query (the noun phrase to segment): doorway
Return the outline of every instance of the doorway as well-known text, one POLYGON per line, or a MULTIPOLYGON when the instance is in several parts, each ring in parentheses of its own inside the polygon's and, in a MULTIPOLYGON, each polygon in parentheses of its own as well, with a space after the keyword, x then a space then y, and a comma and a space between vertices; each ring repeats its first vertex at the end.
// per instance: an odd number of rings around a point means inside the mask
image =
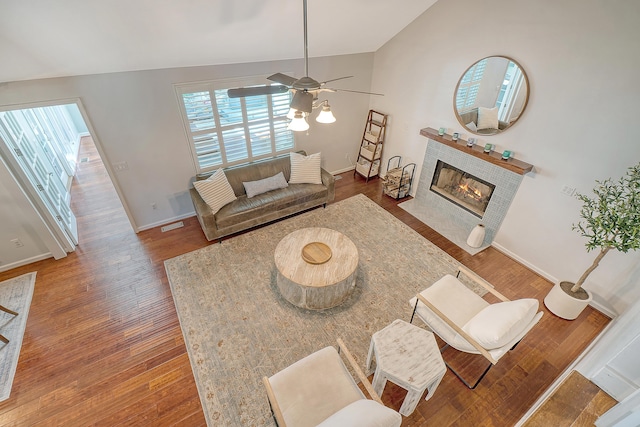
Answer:
POLYGON ((34 106, 15 106, 0 112, 0 153, 12 170, 16 180, 28 196, 46 224, 52 231, 58 244, 68 253, 74 251, 79 242, 77 222, 71 203, 71 189, 80 159, 78 155, 82 138, 92 138, 80 102, 76 100, 71 102, 34 106))

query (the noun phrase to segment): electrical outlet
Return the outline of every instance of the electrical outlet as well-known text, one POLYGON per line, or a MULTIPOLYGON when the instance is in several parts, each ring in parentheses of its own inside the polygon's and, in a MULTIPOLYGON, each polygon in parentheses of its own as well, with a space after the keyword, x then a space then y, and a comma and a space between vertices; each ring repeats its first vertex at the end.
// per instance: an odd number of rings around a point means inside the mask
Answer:
POLYGON ((17 248, 23 247, 24 245, 21 241, 20 239, 16 238, 11 240, 11 243, 13 243, 14 247, 17 248))
POLYGON ((125 161, 121 162, 119 162, 111 164, 116 172, 120 172, 129 170, 128 165, 129 164, 125 161))
POLYGON ((576 188, 575 187, 571 187, 567 185, 564 185, 561 191, 562 194, 570 197, 574 195, 575 194, 576 188))

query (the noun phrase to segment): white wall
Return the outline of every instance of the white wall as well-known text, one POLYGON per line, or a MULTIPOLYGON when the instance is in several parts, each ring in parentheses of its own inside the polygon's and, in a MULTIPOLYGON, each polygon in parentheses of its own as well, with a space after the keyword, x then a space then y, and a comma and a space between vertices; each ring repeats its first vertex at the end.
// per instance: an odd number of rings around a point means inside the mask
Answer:
MULTIPOLYGON (((82 76, 8 83, 0 86, 0 106, 67 98, 81 98, 96 139, 104 154, 103 160, 109 169, 112 163, 127 162, 129 170, 111 173, 139 230, 193 215, 193 206, 187 191, 195 171, 184 129, 173 84, 244 76, 269 75, 275 72, 288 72, 298 76, 304 76, 304 65, 302 60, 218 66, 182 68, 82 76), (157 210, 152 209, 152 203, 156 203, 157 210)), ((296 135, 296 146, 310 153, 322 150, 324 167, 331 171, 344 169, 350 166, 344 155, 350 153, 352 160, 357 152, 368 109, 369 95, 339 93, 328 93, 320 98, 329 100, 338 122, 323 128, 312 120, 309 135, 296 135)), ((320 81, 347 75, 357 76, 327 86, 366 91, 370 88, 373 53, 309 59, 309 74, 320 81)))
MULTIPOLYGON (((515 151, 516 157, 534 165, 535 171, 526 175, 496 238, 496 245, 549 278, 575 281, 591 263, 596 253, 586 253, 583 240, 570 226, 579 219, 579 201, 561 194, 564 185, 575 187, 581 192, 590 192, 596 179, 617 178, 640 159, 640 145, 637 141, 637 71, 640 66, 640 50, 636 47, 640 36, 640 2, 629 1, 583 0, 520 2, 504 0, 446 0, 438 2, 379 50, 375 57, 372 90, 388 94, 382 98, 372 98, 371 107, 391 114, 385 157, 401 154, 404 162, 422 163, 427 141, 418 131, 425 127, 448 127, 450 132, 464 132, 453 114, 453 94, 458 80, 469 66, 481 58, 492 55, 509 56, 519 62, 528 74, 531 90, 528 107, 515 125, 500 135, 480 138, 479 143, 493 142, 499 151, 506 149, 515 151)), ((640 296, 640 252, 609 253, 584 286, 596 294, 596 305, 605 310, 622 312, 640 296)))
POLYGON ((55 243, 55 239, 34 207, 18 185, 4 160, 0 157, 0 271, 4 271, 33 262, 53 256, 59 257, 64 256, 65 250, 55 243), (22 247, 17 247, 10 240, 17 239, 22 243, 22 247))

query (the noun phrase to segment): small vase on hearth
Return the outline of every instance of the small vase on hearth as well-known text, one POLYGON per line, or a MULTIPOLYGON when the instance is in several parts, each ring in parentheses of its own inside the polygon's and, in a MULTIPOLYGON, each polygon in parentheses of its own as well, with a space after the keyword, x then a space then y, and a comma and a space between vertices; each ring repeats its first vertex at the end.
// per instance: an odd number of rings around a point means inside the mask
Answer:
POLYGON ((481 247, 484 241, 485 235, 485 228, 483 224, 478 224, 473 228, 468 237, 467 242, 468 245, 473 248, 477 248, 481 247))

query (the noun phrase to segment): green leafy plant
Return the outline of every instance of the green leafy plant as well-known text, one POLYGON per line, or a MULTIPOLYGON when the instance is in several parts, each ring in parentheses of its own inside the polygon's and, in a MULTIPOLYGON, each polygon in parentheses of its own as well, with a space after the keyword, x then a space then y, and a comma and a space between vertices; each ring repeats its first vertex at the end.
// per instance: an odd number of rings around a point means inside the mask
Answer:
POLYGON ((594 249, 600 250, 593 263, 571 288, 571 293, 579 292, 585 280, 598 266, 603 257, 613 248, 623 253, 640 248, 640 164, 629 168, 626 174, 617 181, 609 179, 602 181, 597 181, 591 197, 583 194, 577 194, 577 198, 584 203, 580 212, 581 219, 578 223, 573 225, 572 229, 577 231, 583 236, 587 238, 586 247, 588 252, 594 249))

